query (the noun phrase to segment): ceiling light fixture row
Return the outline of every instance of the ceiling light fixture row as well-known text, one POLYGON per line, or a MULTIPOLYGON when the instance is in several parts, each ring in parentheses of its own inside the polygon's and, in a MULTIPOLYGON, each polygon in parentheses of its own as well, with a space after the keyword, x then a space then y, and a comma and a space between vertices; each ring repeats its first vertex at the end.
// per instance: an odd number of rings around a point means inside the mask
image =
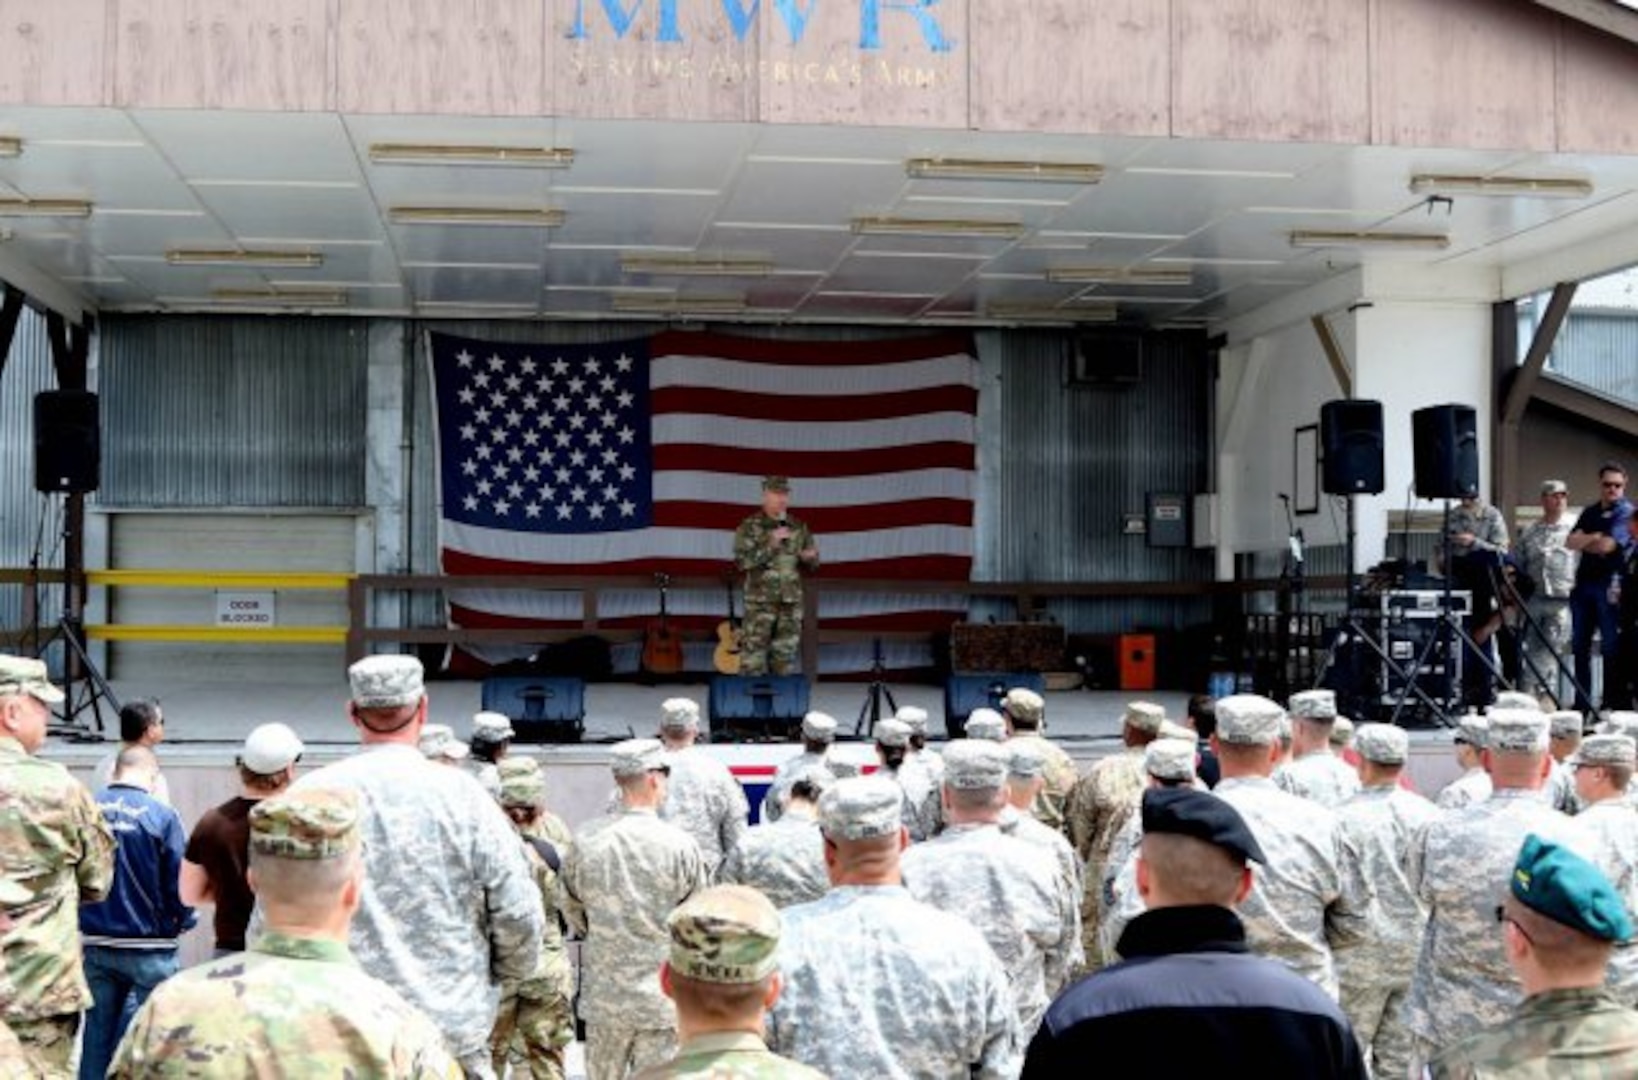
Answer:
POLYGON ((49 198, 45 199, 0 199, 0 217, 89 217, 94 206, 89 200, 49 198))
POLYGON ((1586 178, 1495 175, 1488 176, 1468 175, 1417 174, 1412 177, 1409 186, 1413 193, 1431 195, 1464 195, 1512 197, 1588 198, 1595 192, 1592 182, 1586 178))
POLYGON ((293 269, 323 267, 324 255, 320 252, 284 250, 243 250, 173 249, 166 252, 166 263, 179 266, 254 266, 293 269))
POLYGON ((610 305, 613 312, 633 314, 718 315, 742 314, 748 306, 742 294, 726 294, 677 296, 651 293, 615 291, 611 294, 610 305))
POLYGON ((1048 282, 1072 284, 1110 284, 1140 286, 1168 286, 1187 287, 1193 284, 1193 276, 1190 270, 1145 267, 1127 268, 1111 266, 1061 266, 1049 268, 1044 275, 1048 282))
POLYGON ((394 206, 388 210, 389 220, 399 225, 494 226, 512 226, 542 228, 558 228, 564 224, 566 217, 564 210, 553 208, 450 206, 394 206))
POLYGON ((1450 246, 1450 239, 1447 234, 1369 230, 1294 230, 1289 235, 1289 243, 1296 248, 1322 248, 1341 247, 1387 249, 1444 250, 1450 246))
POLYGON ((464 165, 566 169, 573 165, 577 153, 572 149, 557 147, 509 145, 461 145, 394 143, 375 143, 370 145, 368 153, 372 162, 379 164, 418 165, 464 165))
POLYGON ((905 162, 907 176, 918 179, 947 179, 989 181, 1008 181, 1092 185, 1099 183, 1105 175, 1104 166, 1087 162, 1054 162, 965 158, 917 157, 905 162))
POLYGON ((956 219, 911 217, 887 215, 864 215, 851 220, 851 229, 859 235, 910 235, 1016 239, 1024 234, 1026 228, 1020 222, 990 219, 956 219))
POLYGON ((318 287, 310 288, 287 287, 274 289, 237 289, 233 288, 213 289, 210 295, 211 300, 218 303, 257 306, 301 307, 339 307, 348 303, 347 289, 318 287))
POLYGON ((764 277, 771 275, 775 269, 773 262, 765 258, 729 256, 676 255, 630 255, 622 257, 620 265, 622 273, 630 275, 671 276, 764 277))
POLYGON ((23 146, 23 142, 21 138, 13 136, 0 136, 0 158, 14 158, 20 156, 23 146))

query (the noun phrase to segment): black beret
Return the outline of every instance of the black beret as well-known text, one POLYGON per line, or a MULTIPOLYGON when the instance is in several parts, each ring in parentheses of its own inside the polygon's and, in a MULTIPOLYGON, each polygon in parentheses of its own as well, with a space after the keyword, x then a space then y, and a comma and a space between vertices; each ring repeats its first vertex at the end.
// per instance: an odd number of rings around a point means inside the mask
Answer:
POLYGON ((1215 795, 1188 788, 1150 789, 1144 792, 1141 808, 1141 822, 1144 833, 1176 834, 1197 838, 1224 849, 1242 860, 1266 864, 1266 859, 1254 836, 1242 817, 1230 804, 1215 795))

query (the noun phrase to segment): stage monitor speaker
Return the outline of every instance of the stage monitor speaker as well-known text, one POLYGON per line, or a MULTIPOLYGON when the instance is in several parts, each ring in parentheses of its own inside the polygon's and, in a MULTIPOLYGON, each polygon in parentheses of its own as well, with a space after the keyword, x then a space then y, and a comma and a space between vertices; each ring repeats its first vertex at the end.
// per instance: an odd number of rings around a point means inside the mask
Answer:
POLYGON ((1479 461, 1476 411, 1470 406, 1451 404, 1419 409, 1412 413, 1413 427, 1414 480, 1417 497, 1427 499, 1456 499, 1477 495, 1479 487, 1479 461))
POLYGON ((516 742, 523 743, 564 743, 579 742, 584 734, 585 702, 585 682, 579 678, 535 676, 492 676, 484 680, 481 690, 482 709, 505 714, 513 723, 516 742))
POLYGON ((708 714, 712 741, 760 741, 789 739, 795 736, 809 707, 809 683, 802 675, 729 676, 717 675, 711 679, 708 696, 708 714))
POLYGON ((966 722, 972 711, 978 708, 985 707, 1000 711, 1001 700, 1010 689, 1019 688, 1032 690, 1043 695, 1046 690, 1045 676, 1037 672, 985 672, 952 675, 947 679, 945 689, 945 730, 950 739, 964 738, 966 722))
POLYGON ((1321 406, 1322 488, 1325 493, 1334 495, 1379 494, 1385 489, 1383 407, 1379 401, 1345 399, 1326 402, 1321 406))
POLYGON ((76 390, 54 390, 37 393, 34 402, 35 487, 43 493, 87 493, 97 490, 100 470, 100 429, 98 399, 95 393, 76 390))

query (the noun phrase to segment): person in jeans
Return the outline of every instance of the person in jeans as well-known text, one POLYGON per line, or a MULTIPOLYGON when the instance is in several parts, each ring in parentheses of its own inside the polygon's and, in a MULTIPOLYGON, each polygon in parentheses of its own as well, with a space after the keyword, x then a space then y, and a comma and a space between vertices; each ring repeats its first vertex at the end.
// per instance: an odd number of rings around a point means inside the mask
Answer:
POLYGON ((1593 707, 1585 695, 1592 691, 1591 644, 1594 632, 1598 634, 1607 677, 1613 672, 1618 646, 1619 577, 1630 541, 1628 530, 1633 507, 1624 495, 1628 476, 1622 466, 1608 462, 1599 470, 1601 500, 1583 509, 1564 546, 1580 555, 1570 599, 1575 679, 1578 685, 1574 708, 1584 713, 1593 707))
POLYGON ((106 900, 82 907, 79 918, 86 976, 93 1002, 86 1019, 79 1077, 100 1078, 106 1075, 113 1053, 132 1017, 156 986, 178 970, 178 937, 195 923, 194 911, 182 902, 178 888, 186 835, 176 811, 150 794, 158 773, 158 761, 147 747, 132 746, 118 753, 111 783, 97 794, 98 809, 115 839, 113 882, 106 900))

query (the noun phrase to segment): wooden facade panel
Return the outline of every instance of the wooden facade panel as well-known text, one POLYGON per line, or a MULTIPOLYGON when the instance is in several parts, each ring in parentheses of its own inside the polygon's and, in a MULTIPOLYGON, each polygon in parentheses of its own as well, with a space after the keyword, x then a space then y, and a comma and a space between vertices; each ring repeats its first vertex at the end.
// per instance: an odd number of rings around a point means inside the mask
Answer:
POLYGON ((0 101, 13 104, 46 105, 100 105, 105 94, 105 28, 108 0, 58 0, 48 5, 32 0, 0 0, 0 93, 0 101))
POLYGON ((545 96, 549 83, 546 5, 537 0, 340 0, 337 30, 337 109, 346 112, 441 114, 505 116, 539 116, 548 112, 545 96))
POLYGON ((1558 150, 1565 152, 1594 152, 1602 154, 1638 154, 1638 125, 1630 119, 1638 116, 1638 52, 1633 45, 1592 29, 1565 22, 1562 27, 1558 88, 1558 150))
POLYGON ((1369 132, 1370 63, 1367 7, 1356 0, 1198 0, 1175 4, 1173 16, 1172 95, 1172 135, 1177 137, 1344 142, 1365 142, 1369 132))
POLYGON ((1554 109, 1556 40, 1561 20, 1544 9, 1527 4, 1501 4, 1486 0, 1373 0, 1372 142, 1379 144, 1552 151, 1556 142, 1554 109))
POLYGON ((799 39, 784 21, 769 17, 766 3, 760 29, 764 62, 758 70, 761 119, 768 122, 957 128, 968 127, 970 37, 969 0, 945 0, 936 4, 866 2, 815 5, 799 39))
POLYGON ((976 4, 971 15, 972 124, 979 130, 1077 132, 1150 136, 1170 134, 1171 38, 1169 0, 1106 0, 1097 6, 1097 18, 1088 18, 1085 0, 1032 0, 1026 19, 1011 5, 976 4))
POLYGON ((309 111, 329 108, 333 101, 330 74, 331 31, 328 0, 285 0, 279 3, 246 4, 241 0, 117 0, 114 103, 121 106, 182 107, 309 111))

